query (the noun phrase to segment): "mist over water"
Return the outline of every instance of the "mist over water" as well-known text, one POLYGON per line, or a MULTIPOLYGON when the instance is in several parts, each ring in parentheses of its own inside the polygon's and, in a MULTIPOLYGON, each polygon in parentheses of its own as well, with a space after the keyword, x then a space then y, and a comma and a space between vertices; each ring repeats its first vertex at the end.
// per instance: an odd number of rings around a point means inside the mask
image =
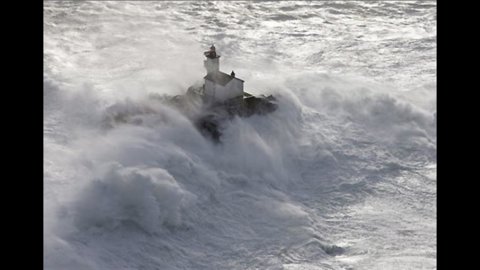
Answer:
POLYGON ((436 3, 427 1, 343 2, 236 2, 61 1, 44 3, 44 249, 45 269, 436 269, 436 3), (222 124, 221 144, 216 144, 203 136, 184 115, 151 96, 184 94, 189 85, 201 82, 204 75, 203 52, 214 43, 220 55, 220 69, 245 80, 245 90, 253 94, 273 94, 279 101, 278 111, 267 115, 233 119, 222 124), (112 121, 120 116, 127 121, 112 121))

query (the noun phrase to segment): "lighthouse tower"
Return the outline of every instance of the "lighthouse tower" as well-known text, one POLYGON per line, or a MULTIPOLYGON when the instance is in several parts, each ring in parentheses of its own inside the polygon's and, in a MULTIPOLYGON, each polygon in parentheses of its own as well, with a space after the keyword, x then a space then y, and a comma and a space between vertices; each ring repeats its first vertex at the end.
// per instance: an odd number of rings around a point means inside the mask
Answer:
POLYGON ((204 54, 207 58, 208 59, 204 60, 204 67, 206 68, 207 72, 207 74, 214 74, 218 72, 219 72, 219 61, 220 55, 217 55, 216 52, 214 45, 212 45, 209 51, 204 52, 204 54))

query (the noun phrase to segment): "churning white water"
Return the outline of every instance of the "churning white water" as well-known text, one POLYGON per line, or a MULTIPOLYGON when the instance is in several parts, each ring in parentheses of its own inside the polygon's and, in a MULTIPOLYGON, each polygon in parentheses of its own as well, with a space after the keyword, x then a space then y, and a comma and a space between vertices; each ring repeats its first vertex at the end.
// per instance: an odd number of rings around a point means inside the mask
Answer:
POLYGON ((205 2, 105 1, 44 1, 44 269, 436 269, 436 3, 432 1, 205 2), (189 86, 200 81, 204 75, 203 53, 213 43, 221 56, 220 70, 229 73, 232 69, 245 83, 246 91, 255 94, 273 94, 279 101, 279 110, 267 115, 233 119, 222 124, 222 143, 216 144, 202 136, 188 119, 176 110, 149 98, 151 94, 168 95, 183 94, 189 86), (105 125, 106 118, 119 113, 131 116, 132 121, 105 125))

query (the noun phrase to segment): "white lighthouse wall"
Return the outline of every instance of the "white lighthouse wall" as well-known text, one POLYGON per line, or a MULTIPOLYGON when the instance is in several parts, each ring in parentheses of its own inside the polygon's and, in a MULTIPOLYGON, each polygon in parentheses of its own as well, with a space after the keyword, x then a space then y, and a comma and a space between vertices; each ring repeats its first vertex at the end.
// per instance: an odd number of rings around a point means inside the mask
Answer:
POLYGON ((213 99, 215 95, 215 83, 209 80, 205 80, 205 85, 204 92, 206 96, 210 99, 213 99))
POLYGON ((215 87, 215 100, 224 101, 228 99, 240 96, 243 96, 243 82, 239 80, 235 79, 233 79, 228 83, 224 86, 223 86, 216 84, 215 87))
POLYGON ((244 96, 243 95, 244 89, 244 82, 238 79, 234 79, 229 83, 233 83, 235 88, 238 89, 239 89, 240 95, 244 96))
POLYGON ((213 59, 209 58, 208 57, 205 61, 204 59, 204 66, 206 69, 208 74, 209 73, 214 73, 219 71, 219 57, 213 59))

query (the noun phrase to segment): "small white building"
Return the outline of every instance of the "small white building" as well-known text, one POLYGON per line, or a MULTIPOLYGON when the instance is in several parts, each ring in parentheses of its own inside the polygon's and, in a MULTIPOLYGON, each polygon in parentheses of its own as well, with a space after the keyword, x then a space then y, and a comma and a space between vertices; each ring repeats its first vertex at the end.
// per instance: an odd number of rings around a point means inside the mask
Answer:
POLYGON ((204 55, 208 58, 204 61, 204 65, 207 71, 207 75, 204 77, 205 81, 204 88, 204 95, 210 100, 218 102, 222 102, 232 98, 243 97, 244 91, 244 81, 236 77, 234 72, 232 71, 230 75, 220 71, 219 68, 219 61, 220 55, 217 55, 216 51, 214 46, 212 45, 209 51, 204 52, 204 55))

